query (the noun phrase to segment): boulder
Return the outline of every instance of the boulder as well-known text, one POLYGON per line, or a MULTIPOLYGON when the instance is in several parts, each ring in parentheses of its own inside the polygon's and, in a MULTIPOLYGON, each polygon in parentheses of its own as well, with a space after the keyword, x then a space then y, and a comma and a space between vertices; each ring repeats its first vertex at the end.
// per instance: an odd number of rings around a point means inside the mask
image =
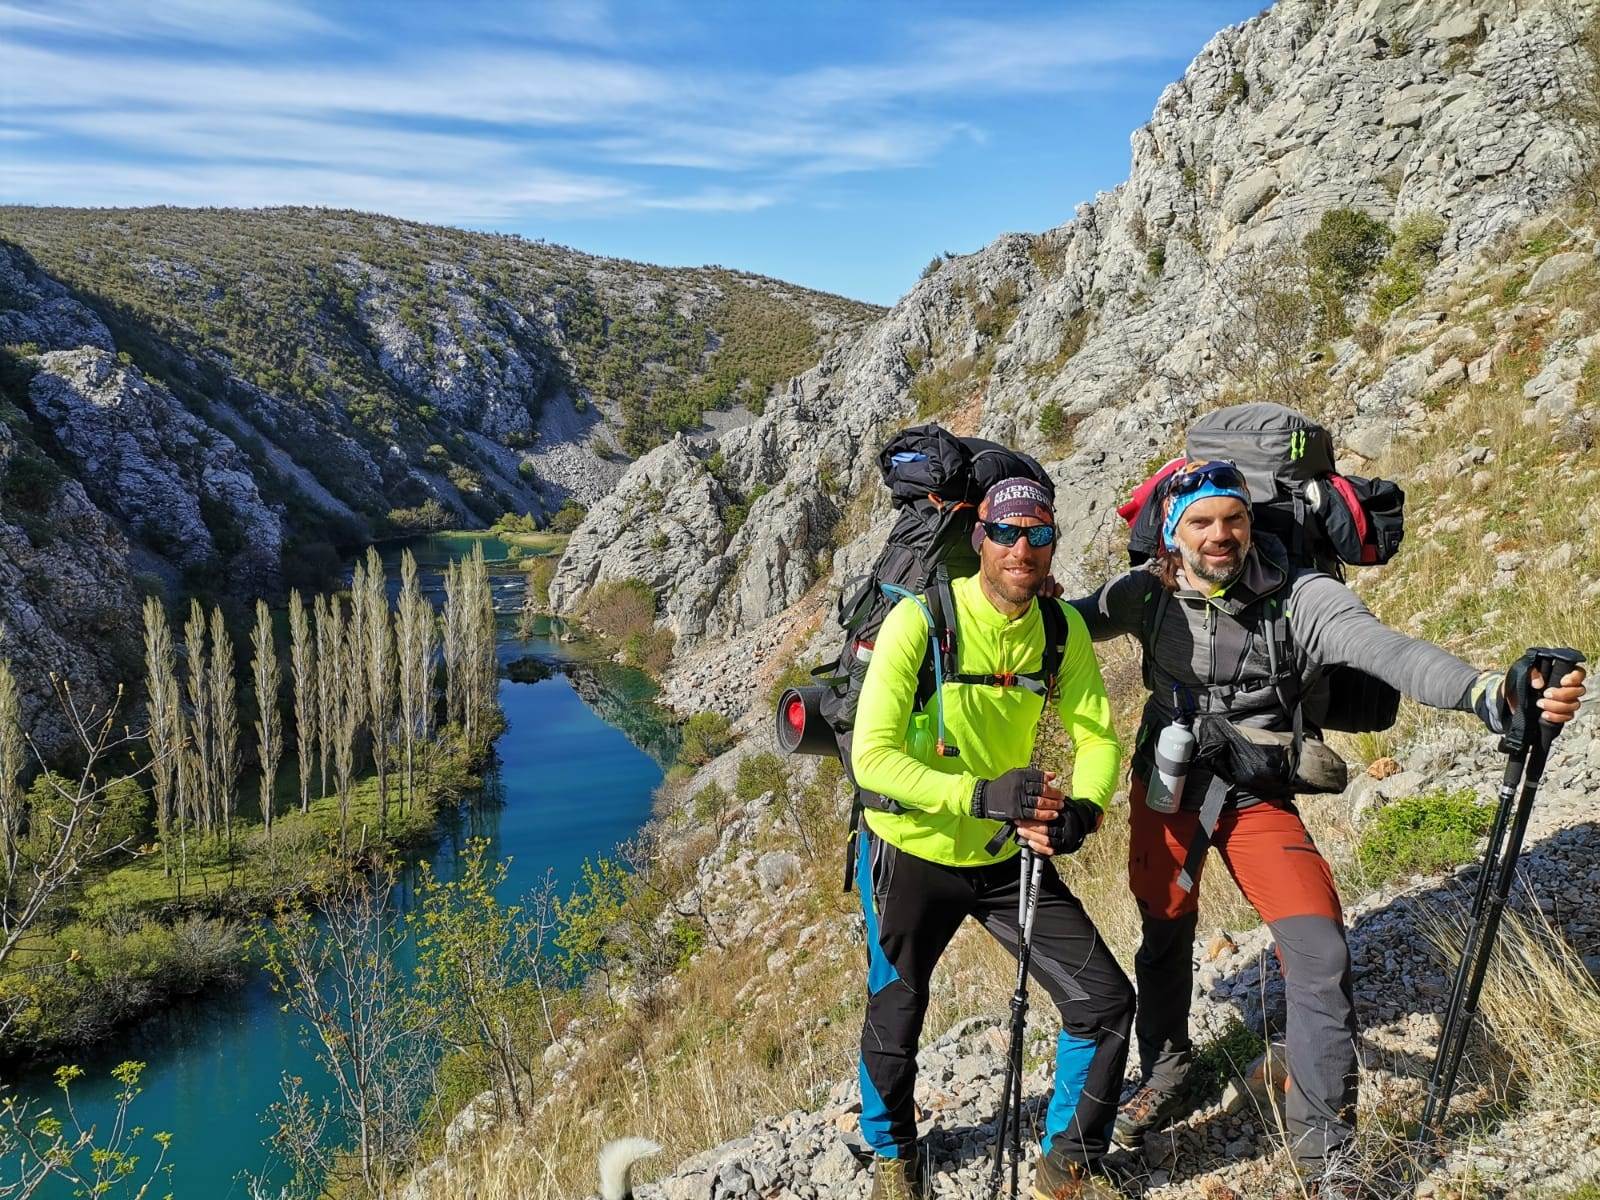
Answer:
POLYGON ((1583 252, 1572 251, 1551 255, 1536 271, 1527 284, 1526 293, 1532 295, 1552 287, 1577 271, 1593 262, 1592 256, 1583 252))

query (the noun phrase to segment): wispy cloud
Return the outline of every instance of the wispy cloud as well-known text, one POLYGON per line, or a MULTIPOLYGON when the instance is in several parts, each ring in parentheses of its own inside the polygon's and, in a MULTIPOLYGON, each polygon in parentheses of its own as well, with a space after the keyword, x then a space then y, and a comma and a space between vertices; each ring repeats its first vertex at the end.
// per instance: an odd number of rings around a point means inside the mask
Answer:
POLYGON ((966 112, 988 98, 1095 89, 1128 65, 1168 53, 1195 34, 1182 21, 1148 22, 1141 37, 1083 18, 927 20, 908 9, 889 50, 853 62, 768 68, 697 61, 686 46, 662 53, 660 35, 633 37, 640 14, 617 12, 607 0, 563 0, 532 7, 464 6, 458 21, 418 6, 374 7, 363 24, 297 0, 171 0, 138 6, 115 0, 0 0, 5 80, 0 86, 0 200, 64 203, 319 203, 381 209, 422 218, 471 222, 568 210, 749 212, 794 200, 818 177, 907 168, 932 162, 953 141, 984 138, 986 130, 966 112))
POLYGON ((15 0, 0 4, 0 32, 28 31, 86 36, 95 38, 157 42, 176 40, 203 45, 259 45, 266 41, 285 40, 307 34, 328 34, 336 27, 312 8, 289 0, 167 0, 154 4, 139 4, 118 0, 15 0))

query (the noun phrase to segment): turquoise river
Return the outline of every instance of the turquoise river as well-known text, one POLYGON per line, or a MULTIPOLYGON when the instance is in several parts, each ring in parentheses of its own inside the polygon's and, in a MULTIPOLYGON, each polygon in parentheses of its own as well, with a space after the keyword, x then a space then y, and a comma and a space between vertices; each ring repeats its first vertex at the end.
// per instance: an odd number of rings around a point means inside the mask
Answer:
MULTIPOLYGON (((653 791, 675 746, 674 735, 648 702, 654 688, 643 675, 604 663, 578 661, 542 621, 526 643, 516 635, 524 575, 509 559, 519 551, 496 539, 442 534, 410 543, 430 595, 442 606, 441 572, 448 559, 469 553, 474 539, 484 544, 500 623, 501 664, 529 656, 556 670, 538 682, 500 681, 499 696, 508 724, 482 792, 442 819, 436 844, 411 856, 430 859, 436 871, 448 877, 467 838, 488 837, 493 857, 512 860, 500 898, 509 902, 531 891, 550 870, 566 892, 585 858, 606 854, 637 831, 649 815, 653 791)), ((264 1115, 279 1094, 285 1072, 316 1082, 320 1071, 294 1016, 286 1014, 258 970, 245 987, 226 996, 184 1003, 77 1059, 88 1074, 73 1090, 78 1118, 85 1124, 107 1122, 114 1112, 109 1069, 126 1058, 148 1063, 134 1115, 145 1128, 172 1133, 170 1191, 179 1200, 245 1200, 249 1175, 272 1181, 281 1174, 273 1162, 264 1115)), ((45 1073, 19 1080, 21 1092, 43 1103, 59 1100, 45 1073)), ((396 888, 397 905, 409 903, 414 867, 396 888)), ((385 555, 392 588, 398 576, 398 546, 385 555)), ((70 1194, 60 1189, 40 1194, 49 1200, 70 1194)))

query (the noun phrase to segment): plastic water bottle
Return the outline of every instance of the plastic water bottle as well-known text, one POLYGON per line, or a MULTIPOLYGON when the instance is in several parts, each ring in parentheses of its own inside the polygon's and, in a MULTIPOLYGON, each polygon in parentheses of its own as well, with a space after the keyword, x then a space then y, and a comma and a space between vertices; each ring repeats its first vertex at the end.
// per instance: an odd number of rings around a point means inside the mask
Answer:
POLYGON ((1196 739, 1193 730, 1192 717, 1179 713, 1174 721, 1162 729, 1154 748, 1154 765, 1146 793, 1146 804, 1154 811, 1165 814, 1176 813, 1180 808, 1189 765, 1194 755, 1196 739))

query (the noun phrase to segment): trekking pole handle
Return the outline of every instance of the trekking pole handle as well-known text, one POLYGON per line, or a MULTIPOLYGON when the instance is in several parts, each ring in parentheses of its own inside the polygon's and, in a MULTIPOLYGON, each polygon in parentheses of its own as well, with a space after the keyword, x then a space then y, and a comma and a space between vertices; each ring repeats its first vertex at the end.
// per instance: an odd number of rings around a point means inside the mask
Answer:
MULTIPOLYGON (((1527 749, 1538 701, 1548 687, 1557 685, 1568 672, 1585 661, 1585 656, 1578 650, 1568 647, 1531 647, 1507 672, 1505 687, 1508 698, 1515 697, 1515 706, 1502 741, 1502 750, 1516 754, 1527 749), (1536 672, 1542 677, 1543 683, 1536 688, 1532 677, 1536 672)), ((1539 722, 1539 737, 1548 747, 1560 727, 1541 718, 1539 722)))

